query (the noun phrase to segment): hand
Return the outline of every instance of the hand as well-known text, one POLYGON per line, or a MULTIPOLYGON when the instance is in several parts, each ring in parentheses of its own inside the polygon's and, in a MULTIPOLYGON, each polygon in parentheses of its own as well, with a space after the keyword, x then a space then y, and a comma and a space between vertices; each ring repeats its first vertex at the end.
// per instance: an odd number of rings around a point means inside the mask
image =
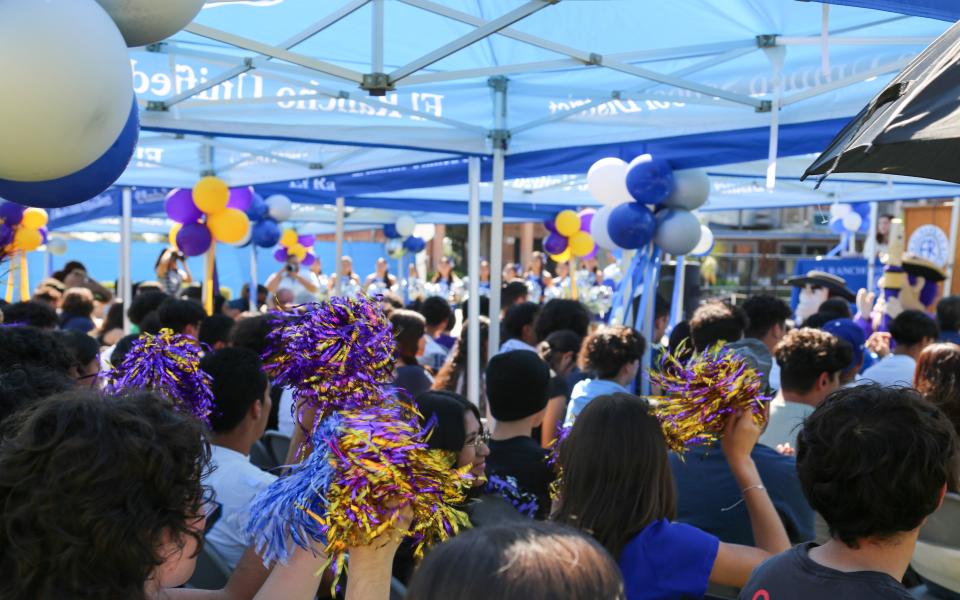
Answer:
POLYGON ((888 332, 875 332, 866 340, 865 347, 871 352, 882 358, 886 356, 890 353, 891 339, 892 335, 888 332))
POLYGON ((776 447, 776 451, 780 454, 784 456, 795 456, 796 453, 794 448, 788 443, 778 444, 776 447))
POLYGON ((724 434, 721 440, 721 448, 731 467, 751 460, 750 455, 761 434, 762 430, 754 421, 752 413, 748 411, 729 416, 725 426, 724 434))
POLYGON ((857 292, 856 303, 858 315, 863 318, 869 318, 870 313, 872 312, 876 294, 872 292, 868 292, 866 289, 862 288, 857 292))
POLYGON ((391 560, 409 528, 412 522, 413 512, 409 506, 404 506, 399 512, 395 525, 373 540, 369 545, 350 548, 347 553, 352 557, 358 554, 367 557, 372 557, 376 556, 385 557, 389 556, 391 560))

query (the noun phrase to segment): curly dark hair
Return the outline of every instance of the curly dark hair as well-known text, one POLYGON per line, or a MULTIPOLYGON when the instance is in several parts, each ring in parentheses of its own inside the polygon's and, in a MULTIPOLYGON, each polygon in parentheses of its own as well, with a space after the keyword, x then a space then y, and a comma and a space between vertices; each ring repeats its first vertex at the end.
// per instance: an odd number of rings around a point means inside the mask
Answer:
POLYGON ((71 369, 79 365, 70 348, 51 331, 29 326, 5 326, 0 328, 0 371, 16 366, 33 365, 44 367, 63 374, 70 374, 71 369))
POLYGON ((939 407, 953 423, 956 430, 960 435, 960 346, 950 343, 937 343, 929 346, 922 351, 918 358, 913 384, 915 389, 926 399, 939 407))
POLYGON ((599 378, 606 379, 615 377, 624 366, 642 357, 645 351, 646 343, 642 335, 633 328, 622 326, 600 327, 584 341, 580 351, 578 361, 582 370, 592 372, 599 378))
POLYGON ((690 320, 691 338, 696 351, 704 351, 721 342, 735 342, 741 339, 744 333, 749 327, 749 320, 745 312, 740 308, 718 301, 712 301, 704 304, 697 308, 690 320))
POLYGON ((4 323, 9 324, 15 324, 35 327, 43 329, 55 329, 59 327, 60 323, 60 319, 55 310, 47 304, 37 301, 28 301, 26 302, 19 302, 4 308, 4 323))
POLYGON ((952 425, 941 411, 910 388, 884 387, 876 385, 863 385, 834 391, 806 420, 798 436, 796 465, 803 491, 812 508, 824 517, 833 537, 855 549, 863 539, 882 539, 917 528, 927 516, 937 509, 944 483, 955 489, 956 479, 955 464, 958 442, 952 425))
POLYGON ((534 325, 534 329, 537 341, 543 343, 552 332, 563 330, 571 330, 581 338, 586 337, 591 321, 591 313, 584 304, 576 300, 568 299, 552 299, 544 304, 534 325))
POLYGON ((60 394, 17 413, 15 435, 6 438, 0 449, 0 528, 6 538, 0 548, 0 597, 13 599, 40 598, 111 598, 144 599, 144 583, 166 557, 157 554, 168 535, 183 549, 193 537, 198 552, 204 536, 192 526, 209 496, 200 480, 209 470, 210 450, 201 424, 190 416, 175 412, 170 401, 155 392, 116 397, 76 391, 60 394))
POLYGON ((781 369, 781 385, 784 390, 800 393, 810 392, 821 374, 826 373, 831 376, 847 368, 853 360, 853 349, 849 343, 819 329, 801 328, 788 333, 775 348, 774 355, 781 369))
POLYGON ((761 294, 748 297, 742 304, 742 308, 748 319, 749 325, 744 332, 747 337, 761 339, 776 325, 784 325, 786 321, 792 317, 792 311, 787 303, 780 299, 770 295, 761 294))

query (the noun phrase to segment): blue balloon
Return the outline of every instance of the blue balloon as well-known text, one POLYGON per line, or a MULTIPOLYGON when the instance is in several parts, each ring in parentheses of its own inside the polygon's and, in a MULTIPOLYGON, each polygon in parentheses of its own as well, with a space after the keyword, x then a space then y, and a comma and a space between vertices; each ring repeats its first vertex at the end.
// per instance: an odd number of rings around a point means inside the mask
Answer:
POLYGON ((607 226, 609 238, 619 247, 625 249, 638 249, 650 243, 656 230, 656 220, 652 212, 645 205, 627 202, 614 208, 609 217, 607 226))
POLYGON ((424 250, 426 246, 426 242, 422 239, 418 237, 412 236, 404 240, 403 247, 408 251, 415 254, 420 252, 424 250))
POLYGON ((250 206, 247 210, 246 213, 249 219, 253 222, 261 221, 267 218, 269 212, 269 208, 260 194, 254 193, 250 206))
POLYGON ((386 238, 391 239, 397 239, 402 237, 396 228, 395 224, 388 224, 383 226, 383 232, 386 238))
POLYGON ((276 245, 280 240, 282 233, 278 223, 272 219, 266 218, 254 224, 251 236, 251 241, 259 247, 270 248, 276 245))
POLYGON ((626 176, 626 186, 629 193, 637 202, 654 205, 662 203, 673 191, 675 186, 673 172, 667 161, 652 158, 648 160, 640 160, 636 159, 631 164, 626 176))
POLYGON ((96 161, 76 172, 58 179, 35 182, 23 182, 0 179, 0 197, 24 205, 43 208, 55 208, 69 206, 94 198, 115 183, 124 171, 132 158, 139 135, 139 110, 134 96, 132 107, 127 121, 118 138, 96 161))
POLYGON ((870 230, 870 203, 863 202, 865 203, 856 203, 851 205, 853 211, 861 215, 862 219, 861 224, 858 230, 859 233, 868 233, 870 230))
POLYGON ((846 232, 843 224, 842 219, 837 219, 832 221, 830 225, 831 231, 838 234, 842 234, 846 232))

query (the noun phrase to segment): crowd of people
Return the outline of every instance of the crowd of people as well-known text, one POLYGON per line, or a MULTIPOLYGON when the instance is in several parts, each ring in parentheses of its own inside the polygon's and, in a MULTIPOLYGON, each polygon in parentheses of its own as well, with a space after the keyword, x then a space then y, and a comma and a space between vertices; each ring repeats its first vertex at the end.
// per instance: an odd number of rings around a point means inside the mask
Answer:
MULTIPOLYGON (((249 502, 285 472, 261 470, 250 456, 269 430, 291 440, 285 465, 294 464, 304 432, 294 418, 300 409, 291 390, 272 385, 261 361, 278 310, 291 310, 338 286, 292 258, 260 288, 244 287, 238 299, 217 298, 215 314, 206 315, 184 263, 170 250, 157 263, 158 281, 139 283, 129 301, 116 299, 75 261, 42 283, 31 301, 0 306, 0 536, 0 598, 305 598, 343 596, 350 600, 386 600, 400 582, 411 600, 462 598, 681 599, 715 596, 751 600, 906 598, 917 576, 908 569, 920 529, 948 495, 960 492, 960 296, 941 299, 936 319, 919 311, 903 311, 885 331, 866 338, 847 306, 793 328, 791 307, 775 296, 757 295, 738 303, 706 301, 685 321, 669 326, 666 302, 656 301, 654 336, 649 341, 630 326, 602 324, 586 302, 552 292, 569 274, 548 274, 545 257, 534 257, 528 272, 505 273, 501 294, 501 348, 488 352, 490 304, 481 298, 478 322, 459 320, 452 260, 446 259, 432 283, 442 293, 403 296, 384 259, 363 282, 345 259, 337 278, 354 292, 377 291, 396 344, 393 384, 419 409, 423 425, 434 427, 427 444, 449 456, 449 466, 475 475, 464 509, 474 526, 416 558, 397 528, 349 552, 347 582, 333 593, 321 548, 296 549, 286 564, 264 564, 243 532, 249 502), (636 396, 639 380, 665 365, 665 354, 681 360, 706 351, 730 353, 754 370, 768 401, 762 422, 745 413, 728 415, 719 442, 691 447, 683 455, 669 451, 654 407, 668 398, 636 396), (121 363, 138 337, 165 329, 195 339, 203 351, 199 367, 211 378, 214 409, 208 427, 174 408, 161 389, 111 395, 101 389, 102 373, 121 363), (205 544, 233 573, 222 590, 185 588, 205 544), (468 336, 480 337, 480 396, 468 398, 468 336), (134 330, 124 332, 125 313, 134 330)), ((586 285, 603 286, 603 273, 588 263, 586 285)))

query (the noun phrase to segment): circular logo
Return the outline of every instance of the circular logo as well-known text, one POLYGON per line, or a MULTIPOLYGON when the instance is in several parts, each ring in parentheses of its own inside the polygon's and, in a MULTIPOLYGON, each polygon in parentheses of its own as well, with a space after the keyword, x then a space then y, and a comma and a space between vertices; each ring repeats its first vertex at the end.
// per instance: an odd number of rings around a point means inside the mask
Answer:
POLYGON ((948 263, 949 257, 949 242, 946 233, 940 228, 934 225, 924 225, 917 228, 909 238, 907 251, 917 256, 928 260, 942 267, 948 263))

